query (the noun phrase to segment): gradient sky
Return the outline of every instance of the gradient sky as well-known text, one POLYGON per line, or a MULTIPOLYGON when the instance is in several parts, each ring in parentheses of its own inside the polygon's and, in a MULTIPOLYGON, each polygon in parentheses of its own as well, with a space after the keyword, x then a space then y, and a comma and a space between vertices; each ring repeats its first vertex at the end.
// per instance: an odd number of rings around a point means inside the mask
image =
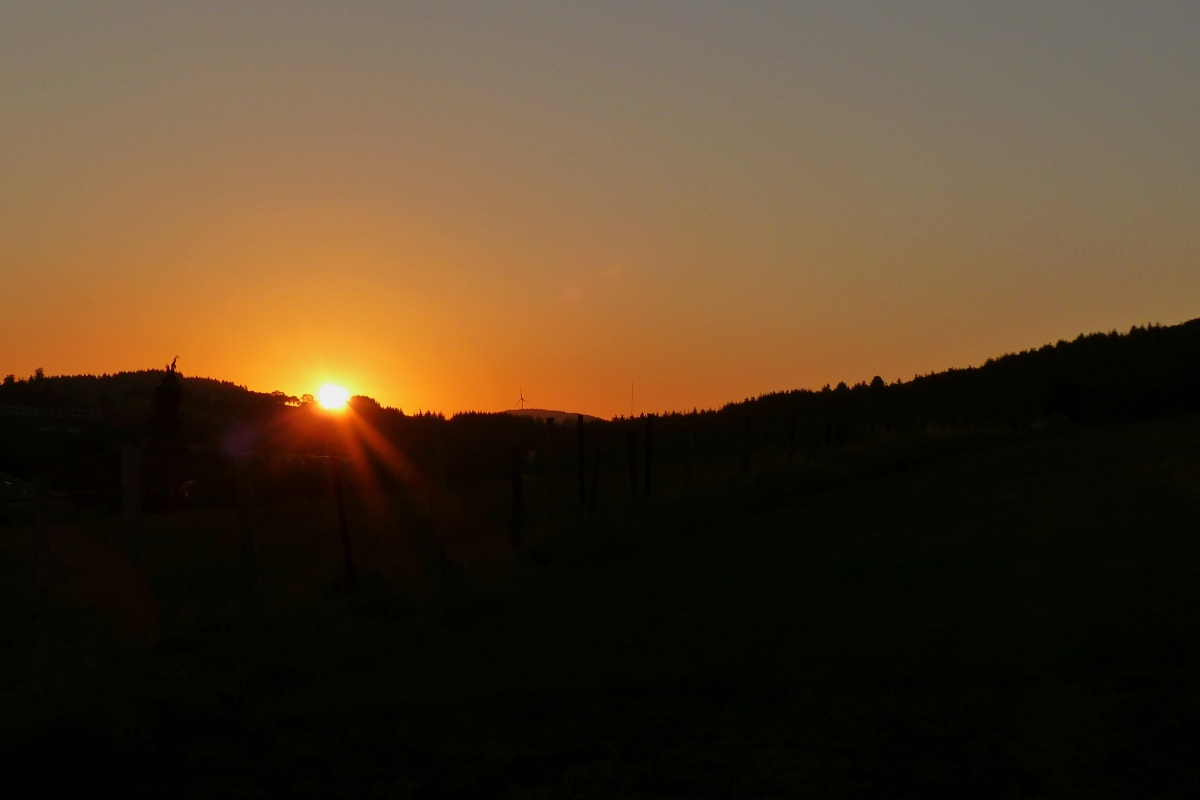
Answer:
POLYGON ((768 391, 936 371, 1089 331, 1200 317, 1200 5, 1194 2, 676 3, 52 3, 0 3, 0 373, 84 373, 159 367, 178 354, 182 371, 299 395, 331 380, 409 411, 513 408, 520 388, 534 405, 608 415, 638 411, 691 410, 768 391))

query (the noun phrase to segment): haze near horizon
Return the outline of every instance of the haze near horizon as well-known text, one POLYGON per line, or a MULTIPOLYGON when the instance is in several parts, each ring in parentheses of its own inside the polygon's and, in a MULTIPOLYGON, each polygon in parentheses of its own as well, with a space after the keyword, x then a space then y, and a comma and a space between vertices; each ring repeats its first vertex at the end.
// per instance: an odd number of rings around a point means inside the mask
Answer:
POLYGON ((1200 91, 1200 9, 1193 4, 1037 3, 1033 4, 540 4, 237 4, 45 3, 0 7, 0 336, 0 373, 95 373, 158 367, 178 354, 183 371, 301 395, 331 382, 410 411, 514 408, 520 387, 533 405, 609 416, 628 412, 633 382, 636 412, 712 406, 762 392, 936 371, 1089 331, 1200 317, 1200 91))

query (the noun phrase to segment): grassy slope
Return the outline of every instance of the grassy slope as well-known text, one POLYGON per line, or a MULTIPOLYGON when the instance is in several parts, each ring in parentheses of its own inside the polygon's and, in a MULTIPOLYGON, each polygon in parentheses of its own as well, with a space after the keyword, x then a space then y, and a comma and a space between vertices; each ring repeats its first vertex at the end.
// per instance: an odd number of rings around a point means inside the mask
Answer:
MULTIPOLYGON (((59 610, 32 622, 26 534, 4 534, 2 601, 14 611, 3 633, 4 772, 84 785, 169 784, 194 793, 411 796, 648 797, 813 796, 1193 796, 1200 784, 1195 758, 1200 729, 1200 418, 1077 431, 1055 439, 1002 445, 807 499, 797 507, 739 519, 731 528, 685 536, 631 536, 557 544, 540 567, 528 562, 490 575, 452 572, 429 594, 400 593, 378 585, 353 602, 335 593, 301 591, 251 622, 236 604, 236 542, 225 519, 150 544, 148 584, 107 553, 103 531, 76 571, 103 570, 113 581, 93 591, 88 613, 59 610), (100 597, 124 593, 107 615, 94 612, 100 597), (60 767, 41 771, 49 753, 60 767)), ((285 548, 278 541, 264 545, 264 573, 282 574, 285 548)), ((303 567, 292 565, 277 586, 303 584, 303 567)), ((308 542, 299 523, 293 546, 308 542)))

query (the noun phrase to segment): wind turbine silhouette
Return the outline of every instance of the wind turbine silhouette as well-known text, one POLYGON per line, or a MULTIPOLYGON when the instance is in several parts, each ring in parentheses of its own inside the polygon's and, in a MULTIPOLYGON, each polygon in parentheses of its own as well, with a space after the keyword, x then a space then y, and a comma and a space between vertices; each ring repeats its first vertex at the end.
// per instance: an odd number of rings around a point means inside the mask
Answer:
POLYGON ((519 405, 522 410, 524 409, 524 406, 527 401, 523 396, 523 389, 519 391, 520 396, 519 405))

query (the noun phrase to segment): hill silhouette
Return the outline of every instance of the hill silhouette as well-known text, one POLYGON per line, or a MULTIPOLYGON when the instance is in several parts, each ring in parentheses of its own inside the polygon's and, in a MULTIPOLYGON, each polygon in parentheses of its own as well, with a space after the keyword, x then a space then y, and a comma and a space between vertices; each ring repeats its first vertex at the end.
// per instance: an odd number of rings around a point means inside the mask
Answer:
MULTIPOLYGON (((553 420, 555 424, 564 424, 575 423, 580 415, 578 413, 536 408, 507 409, 504 413, 515 416, 528 417, 537 420, 553 420)), ((584 420, 588 422, 601 422, 602 418, 587 414, 583 414, 584 420)))
MULTIPOLYGON (((776 392, 709 410, 654 416, 659 465, 666 467, 689 458, 730 459, 747 463, 762 454, 797 453, 931 431, 1029 430, 1040 425, 1128 422, 1200 410, 1200 319, 1177 325, 1135 327, 1126 332, 1095 333, 990 360, 978 367, 951 370, 888 384, 878 378, 868 383, 776 392)), ((56 486, 82 502, 115 503, 119 449, 132 441, 171 450, 169 481, 198 486, 198 502, 229 502, 230 469, 239 453, 300 455, 320 453, 327 437, 311 398, 256 392, 227 381, 184 376, 167 369, 100 375, 6 377, 0 385, 0 470, 27 481, 39 470, 53 473, 56 486), (166 379, 177 382, 169 421, 155 405, 166 379)), ((574 415, 531 408, 499 413, 409 414, 362 396, 351 399, 354 411, 415 466, 451 483, 506 475, 516 453, 567 454, 575 444, 574 415), (560 423, 547 430, 547 418, 560 423)), ((642 422, 626 418, 605 421, 587 418, 589 448, 603 454, 605 469, 625 460, 629 432, 642 437, 642 422)))
POLYGON ((726 406, 724 411, 759 414, 831 412, 841 414, 875 416, 904 425, 919 422, 943 425, 994 423, 1026 424, 1057 415, 1077 421, 1125 421, 1195 410, 1200 402, 1200 319, 1173 326, 1133 327, 1128 333, 1096 333, 989 360, 981 366, 935 373, 888 385, 878 378, 849 387, 843 383, 833 388, 772 393, 726 406))
MULTIPOLYGON (((718 410, 722 413, 768 413, 885 408, 900 417, 912 415, 934 422, 1002 420, 1026 422, 1058 412, 1077 419, 1110 420, 1142 418, 1194 408, 1200 388, 1200 323, 1199 319, 1172 326, 1135 326, 1127 332, 1080 334, 1077 338, 987 360, 986 364, 915 377, 912 381, 886 384, 877 378, 872 382, 810 390, 785 390, 730 403, 718 410)), ((8 374, 0 385, 0 406, 71 407, 91 409, 116 416, 148 411, 155 391, 166 373, 163 369, 100 375, 46 376, 40 372, 24 380, 8 374)), ((192 414, 207 417, 250 417, 301 405, 301 399, 281 392, 259 393, 228 381, 180 376, 185 390, 181 408, 192 414)), ((513 409, 503 413, 519 416, 574 417, 574 413, 537 409, 513 409)))

